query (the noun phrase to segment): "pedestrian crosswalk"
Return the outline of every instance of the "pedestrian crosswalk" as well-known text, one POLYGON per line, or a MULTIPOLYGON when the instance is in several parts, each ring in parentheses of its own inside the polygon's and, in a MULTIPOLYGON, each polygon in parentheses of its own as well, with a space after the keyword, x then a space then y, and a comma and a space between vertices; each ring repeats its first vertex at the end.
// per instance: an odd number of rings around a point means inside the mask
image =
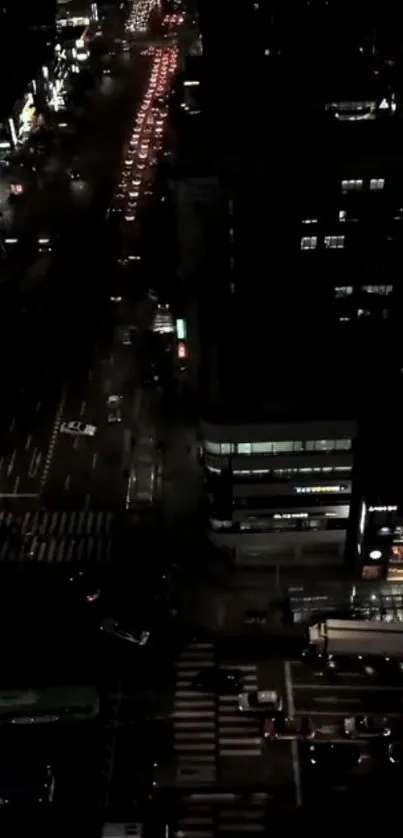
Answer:
MULTIPOLYGON (((218 699, 217 718, 218 755, 223 758, 230 757, 252 757, 261 755, 261 727, 258 719, 242 715, 237 708, 238 697, 233 695, 220 695, 218 699)), ((250 691, 257 690, 257 670, 255 664, 237 664, 236 668, 241 671, 244 684, 244 691, 250 691)), ((226 668, 233 669, 235 664, 221 664, 222 669, 226 668)))
POLYGON ((211 800, 209 795, 200 795, 200 800, 183 799, 182 810, 177 821, 175 833, 178 838, 216 838, 221 835, 235 838, 256 835, 262 835, 266 833, 267 810, 269 799, 268 794, 261 792, 242 797, 229 793, 211 795, 211 800))
MULTIPOLYGON (((202 668, 214 666, 217 662, 213 643, 193 641, 177 656, 174 704, 172 713, 173 723, 174 748, 177 762, 191 764, 212 764, 216 766, 219 759, 238 757, 252 757, 261 755, 261 735, 259 721, 255 718, 242 715, 237 708, 238 695, 218 695, 196 691, 192 687, 192 680, 202 668)), ((237 669, 241 671, 245 691, 257 690, 257 672, 255 664, 228 664, 222 663, 220 669, 237 669)))
POLYGON ((45 509, 30 511, 17 515, 3 509, 0 513, 0 563, 27 561, 46 563, 109 562, 111 558, 113 514, 109 512, 84 510, 76 511, 49 511, 45 509))
POLYGON ((210 764, 215 766, 216 758, 216 704, 214 695, 194 691, 191 687, 192 678, 203 668, 213 666, 215 662, 215 651, 212 643, 192 641, 186 649, 179 653, 176 663, 176 677, 174 703, 173 713, 172 711, 174 748, 176 759, 179 764, 184 763, 191 765, 210 764))

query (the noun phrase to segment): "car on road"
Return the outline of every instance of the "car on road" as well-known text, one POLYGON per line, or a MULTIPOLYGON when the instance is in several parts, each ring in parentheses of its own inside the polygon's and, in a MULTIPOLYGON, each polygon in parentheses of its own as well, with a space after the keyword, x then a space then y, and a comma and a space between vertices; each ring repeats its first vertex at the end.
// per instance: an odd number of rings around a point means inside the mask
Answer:
POLYGON ((131 340, 131 332, 130 328, 124 327, 123 327, 118 330, 118 338, 120 342, 123 346, 127 346, 131 345, 132 341, 131 340))
POLYGON ((68 174, 71 181, 77 181, 81 179, 81 175, 77 168, 71 166, 68 170, 68 174))
POLYGON ((385 717, 379 717, 359 715, 355 716, 346 717, 343 722, 343 732, 346 737, 357 739, 366 739, 376 737, 387 737, 391 735, 391 730, 388 721, 385 717))
POLYGON ((96 430, 96 426, 78 421, 71 421, 67 422, 63 422, 60 427, 60 433, 71 435, 91 437, 95 436, 96 430))
POLYGON ((243 683, 242 674, 239 670, 233 669, 224 669, 213 667, 207 667, 198 672, 192 680, 192 688, 205 692, 228 694, 238 694, 243 688, 243 683))
POLYGON ((394 765, 403 766, 403 743, 393 743, 389 745, 388 754, 389 762, 394 765))
POLYGON ((128 630, 120 623, 112 618, 105 618, 100 628, 105 633, 139 646, 145 646, 150 638, 150 632, 146 630, 141 630, 139 631, 131 628, 128 630))
POLYGON ((311 719, 307 716, 303 715, 296 717, 288 717, 281 713, 277 713, 275 717, 265 720, 263 728, 263 732, 264 738, 274 740, 274 739, 295 740, 308 740, 314 738, 315 732, 311 719))
POLYGON ((109 395, 107 401, 107 421, 109 424, 120 423, 122 420, 121 403, 122 397, 119 395, 109 395))
POLYGON ((283 707, 283 699, 275 690, 254 690, 240 693, 238 697, 238 707, 239 711, 246 714, 268 716, 282 711, 283 707))
POLYGON ((317 769, 324 769, 332 771, 344 771, 353 768, 361 763, 363 758, 360 748, 357 744, 347 743, 321 742, 323 743, 301 743, 300 748, 300 754, 301 758, 317 769))

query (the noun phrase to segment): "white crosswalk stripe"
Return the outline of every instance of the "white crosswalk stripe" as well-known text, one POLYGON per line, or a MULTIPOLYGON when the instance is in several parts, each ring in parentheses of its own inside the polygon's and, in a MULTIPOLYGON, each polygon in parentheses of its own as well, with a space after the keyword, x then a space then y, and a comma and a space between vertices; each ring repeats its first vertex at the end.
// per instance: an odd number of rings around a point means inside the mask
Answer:
POLYGON ((266 834, 267 807, 269 799, 267 793, 256 793, 245 799, 238 798, 235 794, 221 794, 217 793, 214 800, 208 800, 209 794, 199 796, 203 799, 199 801, 184 798, 182 811, 178 818, 175 833, 178 837, 185 838, 218 838, 218 836, 231 836, 231 838, 239 838, 248 835, 262 835, 266 834))
MULTIPOLYGON (((223 758, 238 757, 252 757, 261 755, 261 734, 259 720, 241 714, 237 708, 238 697, 233 695, 219 695, 218 700, 217 723, 217 745, 219 756, 223 758)), ((236 669, 241 671, 243 679, 245 691, 252 691, 258 688, 257 669, 254 664, 242 664, 236 663, 236 669)), ((221 668, 234 669, 234 664, 222 664, 221 668)))
POLYGON ((30 511, 18 516, 0 509, 0 563, 19 562, 38 562, 47 564, 60 563, 109 563, 112 555, 112 535, 113 513, 104 511, 50 511, 43 509, 34 512, 30 511))
POLYGON ((172 714, 174 748, 177 764, 198 765, 204 764, 215 765, 216 749, 216 714, 215 697, 210 694, 197 692, 191 689, 191 681, 193 677, 202 667, 214 665, 215 657, 213 644, 193 641, 185 650, 179 653, 176 662, 176 681, 172 714))

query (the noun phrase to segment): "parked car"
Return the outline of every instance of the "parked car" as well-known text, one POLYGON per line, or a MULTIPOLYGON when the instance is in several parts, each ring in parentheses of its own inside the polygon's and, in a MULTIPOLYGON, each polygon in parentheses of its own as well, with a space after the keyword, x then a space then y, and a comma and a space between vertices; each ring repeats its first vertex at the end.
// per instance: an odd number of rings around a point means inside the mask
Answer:
POLYGON ((386 718, 382 717, 378 717, 358 715, 345 718, 343 724, 343 732, 346 737, 357 739, 366 739, 376 737, 388 737, 391 733, 390 727, 386 718))
POLYGON ((60 427, 60 433, 71 435, 93 437, 97 431, 96 426, 78 421, 70 421, 68 422, 63 422, 60 427))
POLYGON ((271 719, 266 719, 264 723, 263 734, 265 738, 273 740, 275 739, 296 740, 306 740, 314 738, 315 732, 311 719, 305 715, 294 717, 286 717, 283 713, 279 713, 271 719))

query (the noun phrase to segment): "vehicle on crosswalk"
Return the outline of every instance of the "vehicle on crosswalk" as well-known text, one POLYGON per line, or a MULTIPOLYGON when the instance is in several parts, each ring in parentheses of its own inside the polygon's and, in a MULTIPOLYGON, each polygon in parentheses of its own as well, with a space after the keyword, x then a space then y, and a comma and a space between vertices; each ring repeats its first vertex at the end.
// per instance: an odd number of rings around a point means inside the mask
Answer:
POLYGON ((138 631, 132 628, 128 630, 125 629, 122 624, 112 618, 105 618, 100 628, 104 632, 117 638, 124 640, 141 647, 145 646, 148 642, 150 637, 150 632, 145 630, 138 631))
POLYGON ((237 694, 244 688, 242 674, 239 670, 233 669, 225 669, 217 668, 212 666, 200 670, 192 680, 192 687, 197 690, 214 693, 237 694))
POLYGON ((263 734, 265 739, 276 740, 274 739, 293 740, 308 740, 315 738, 315 730, 312 721, 308 716, 304 715, 293 717, 288 717, 282 713, 278 713, 275 717, 265 720, 263 728, 263 734))
POLYGON ((358 744, 328 742, 310 743, 305 742, 300 744, 300 757, 316 769, 325 769, 332 771, 342 771, 353 768, 361 763, 363 759, 362 753, 358 744))
POLYGON ((343 732, 346 737, 357 739, 364 739, 380 737, 390 737, 391 731, 387 718, 371 716, 358 715, 354 716, 346 717, 343 722, 343 732))
POLYGON ((120 423, 122 420, 121 404, 122 398, 120 395, 109 395, 107 401, 107 420, 108 424, 120 423))
POLYGON ((241 713, 249 713, 252 715, 263 715, 263 716, 282 711, 283 707, 283 699, 275 690, 254 690, 240 693, 238 697, 238 708, 241 713))
POLYGON ((93 437, 95 434, 97 429, 95 425, 85 423, 78 421, 71 421, 67 422, 63 422, 60 427, 60 433, 71 435, 80 436, 93 437))

